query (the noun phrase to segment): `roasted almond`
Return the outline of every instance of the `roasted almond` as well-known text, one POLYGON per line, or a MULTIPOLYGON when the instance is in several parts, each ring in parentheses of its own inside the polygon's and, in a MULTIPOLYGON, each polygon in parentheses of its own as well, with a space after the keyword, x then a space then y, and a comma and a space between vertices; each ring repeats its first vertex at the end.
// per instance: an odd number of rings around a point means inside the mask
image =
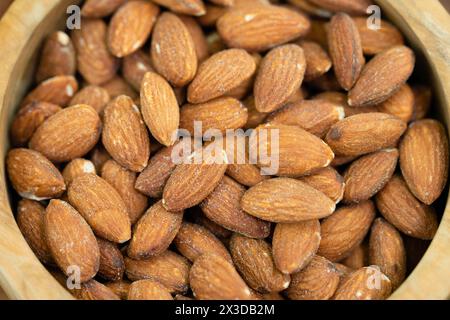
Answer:
POLYGON ((104 279, 108 280, 115 281, 122 279, 124 272, 125 268, 124 259, 121 252, 116 244, 103 239, 97 238, 100 254, 100 265, 98 275, 104 279))
POLYGON ((413 116, 414 108, 414 93, 409 85, 405 84, 400 87, 399 91, 392 96, 381 104, 377 106, 377 110, 380 112, 391 114, 397 117, 406 122, 409 122, 413 116))
POLYGON ((340 202, 342 200, 345 186, 344 179, 334 168, 330 167, 326 167, 321 169, 310 175, 301 178, 299 179, 314 188, 320 191, 336 203, 340 202))
POLYGON ((96 18, 100 18, 108 16, 114 12, 117 8, 128 0, 86 0, 82 8, 81 13, 83 17, 96 18))
POLYGON ((101 116, 105 107, 110 100, 109 94, 107 90, 99 86, 92 85, 88 85, 76 93, 71 100, 69 104, 70 105, 85 104, 93 107, 101 116))
POLYGON ((174 0, 154 0, 155 3, 162 6, 167 8, 176 13, 185 14, 195 16, 201 16, 205 14, 205 6, 202 0, 186 0, 182 1, 174 0))
POLYGON ((250 96, 244 100, 243 103, 247 109, 248 111, 248 118, 247 122, 244 127, 245 129, 254 128, 263 123, 266 118, 268 114, 263 112, 260 112, 256 109, 254 97, 250 96))
POLYGON ((186 27, 193 40, 196 54, 198 61, 201 62, 205 60, 209 55, 208 46, 205 34, 199 23, 195 18, 189 16, 183 15, 178 15, 178 16, 186 27))
POLYGON ((202 212, 196 211, 194 214, 194 222, 204 227, 210 231, 211 232, 225 244, 227 245, 226 240, 227 242, 233 232, 225 228, 214 222, 205 216, 202 212))
POLYGON ((340 11, 356 15, 364 15, 368 13, 366 11, 369 6, 373 4, 372 0, 308 0, 312 3, 324 9, 334 12, 340 12, 340 11))
POLYGON ((101 87, 107 91, 110 96, 111 100, 119 96, 124 95, 129 97, 134 100, 132 101, 139 100, 139 94, 133 89, 131 85, 124 80, 121 76, 117 75, 113 77, 113 78, 106 82, 101 85, 101 87))
POLYGON ((369 265, 369 247, 365 240, 359 244, 359 245, 355 247, 347 257, 340 261, 343 265, 354 270, 364 267, 369 265))
POLYGON ((414 108, 413 115, 411 120, 419 120, 425 118, 427 115, 431 106, 432 98, 432 92, 430 87, 421 85, 416 85, 412 87, 414 95, 414 108))
POLYGON ((306 63, 306 68, 304 77, 305 81, 310 81, 315 79, 321 76, 326 73, 330 70, 332 66, 332 62, 327 52, 323 49, 321 45, 315 42, 306 40, 303 40, 298 43, 302 48, 304 52, 306 63))
POLYGON ((219 18, 227 12, 228 8, 208 3, 206 3, 205 6, 205 10, 206 12, 202 15, 198 16, 197 19, 201 25, 201 26, 206 27, 210 27, 215 26, 219 18))
POLYGON ((99 143, 92 151, 90 156, 90 160, 91 160, 95 167, 97 172, 101 172, 101 170, 103 166, 108 160, 112 159, 108 152, 105 149, 101 143, 99 143))
POLYGON ((107 287, 123 300, 127 300, 129 288, 131 284, 129 281, 125 280, 120 280, 118 281, 109 282, 105 283, 106 288, 107 287))
POLYGON ((122 73, 124 78, 135 90, 140 91, 142 79, 143 79, 146 72, 154 72, 151 59, 149 55, 142 50, 137 51, 124 57, 122 67, 122 73))
POLYGON ((156 281, 150 280, 141 280, 133 282, 130 286, 127 299, 130 300, 171 300, 173 299, 170 293, 163 285, 156 281))
POLYGON ((120 300, 120 298, 110 289, 106 286, 93 279, 81 284, 81 289, 73 290, 73 293, 76 298, 82 300, 120 300))
POLYGON ((82 175, 91 173, 92 174, 96 174, 96 169, 93 163, 89 160, 88 160, 81 158, 76 158, 69 162, 65 167, 62 173, 65 183, 68 187, 71 184, 74 179, 82 175))

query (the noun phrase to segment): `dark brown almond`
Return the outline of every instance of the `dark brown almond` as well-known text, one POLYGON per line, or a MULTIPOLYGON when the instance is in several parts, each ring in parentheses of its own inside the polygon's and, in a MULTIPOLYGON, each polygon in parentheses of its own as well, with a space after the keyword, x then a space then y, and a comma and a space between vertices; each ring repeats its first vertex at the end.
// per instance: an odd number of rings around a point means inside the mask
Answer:
POLYGON ((150 280, 138 280, 140 281, 135 281, 130 285, 127 299, 130 300, 171 300, 173 299, 170 293, 163 285, 156 281, 150 280))
POLYGON ((142 50, 138 50, 132 54, 125 56, 123 60, 122 69, 122 73, 124 78, 135 90, 140 91, 141 87, 142 80, 146 72, 154 72, 151 59, 149 55, 142 50))
POLYGON ((100 252, 100 265, 98 275, 104 279, 112 281, 116 281, 122 279, 124 272, 125 268, 124 259, 121 252, 115 243, 110 242, 99 238, 97 238, 99 248, 100 252))
POLYGON ((327 52, 323 49, 321 45, 315 42, 306 40, 303 40, 298 43, 303 49, 305 57, 306 63, 305 77, 304 81, 311 81, 321 76, 326 73, 330 70, 332 66, 332 62, 327 52))
POLYGON ((99 86, 92 85, 88 85, 76 93, 71 100, 69 104, 70 105, 84 104, 88 105, 92 107, 101 115, 103 114, 103 111, 107 104, 111 100, 109 94, 107 90, 99 86))
POLYGON ((405 84, 400 87, 399 91, 392 96, 381 104, 376 107, 378 111, 394 115, 406 122, 410 121, 413 115, 414 109, 414 94, 411 88, 408 84, 405 84))
POLYGON ((300 178, 300 180, 304 182, 314 188, 320 191, 336 203, 340 202, 343 196, 345 186, 344 179, 334 168, 330 167, 326 167, 317 171, 311 175, 300 178))
POLYGON ((73 290, 73 293, 76 298, 82 300, 121 300, 111 289, 95 280, 92 279, 87 282, 82 284, 80 289, 73 290))

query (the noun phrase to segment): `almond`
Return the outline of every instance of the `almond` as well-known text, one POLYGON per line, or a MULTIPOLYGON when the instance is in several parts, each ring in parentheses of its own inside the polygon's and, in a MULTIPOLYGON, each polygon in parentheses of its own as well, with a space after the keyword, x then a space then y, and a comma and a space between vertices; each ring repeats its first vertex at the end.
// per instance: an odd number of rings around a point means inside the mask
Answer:
POLYGON ((205 14, 205 7, 202 0, 186 0, 182 1, 174 0, 154 0, 155 3, 164 7, 168 8, 172 11, 177 13, 190 15, 197 16, 201 16, 205 14))
POLYGON ((81 13, 83 17, 96 18, 101 18, 107 16, 111 14, 120 6, 128 0, 86 0, 82 8, 81 13))
POLYGON ((68 191, 68 197, 70 202, 80 213, 87 221, 97 235, 113 242, 122 243, 130 239, 131 233, 130 221, 126 207, 118 192, 108 183, 103 179, 93 174, 88 174, 77 177, 70 185, 68 191))
POLYGON ((427 115, 431 106, 432 98, 432 92, 430 87, 421 85, 416 85, 412 87, 414 95, 414 108, 413 115, 411 120, 419 120, 425 118, 427 115))
POLYGON ((132 283, 130 286, 127 299, 130 300, 172 300, 172 297, 169 291, 161 284, 155 281, 151 280, 140 280, 132 283))
POLYGON ((147 210, 134 227, 133 231, 133 235, 127 250, 129 257, 136 259, 143 259, 158 255, 167 249, 177 234, 181 226, 183 216, 183 212, 168 212, 162 205, 161 200, 147 210))
POLYGON ((410 191, 404 180, 401 176, 394 175, 386 185, 376 196, 376 204, 383 217, 403 233, 416 238, 428 240, 432 239, 438 227, 438 223, 436 214, 433 208, 426 205, 417 200, 410 191))
POLYGON ((99 238, 97 238, 99 248, 100 252, 100 265, 98 273, 103 279, 114 281, 122 279, 124 272, 125 268, 124 259, 121 253, 116 244, 99 238))
POLYGON ((129 97, 134 100, 138 100, 139 96, 139 94, 120 76, 116 75, 111 79, 105 82, 100 86, 107 91, 111 98, 112 99, 113 99, 121 95, 124 95, 129 97))
POLYGON ((355 270, 369 265, 369 248, 368 244, 364 241, 357 246, 355 247, 347 257, 342 260, 341 259, 341 263, 347 267, 355 270))
POLYGON ((323 49, 321 45, 317 43, 312 41, 303 40, 298 43, 302 48, 304 52, 306 63, 305 77, 305 81, 310 81, 315 79, 321 76, 326 73, 330 70, 332 66, 332 62, 327 52, 323 49))
POLYGON ((348 256, 351 252, 365 237, 375 217, 375 209, 374 204, 370 201, 366 201, 359 204, 338 208, 335 213, 321 222, 321 234, 322 238, 319 247, 318 254, 332 261, 338 261, 348 256))
POLYGON ((286 274, 292 274, 301 270, 310 263, 318 249, 321 240, 320 231, 320 224, 318 220, 311 220, 289 224, 278 223, 275 228, 272 241, 273 252, 273 256, 275 264, 280 271, 286 274))
POLYGON ((71 100, 69 104, 70 105, 84 104, 88 105, 92 107, 96 110, 98 114, 102 115, 105 107, 110 100, 109 94, 107 90, 99 86, 92 85, 88 85, 76 93, 71 100))
POLYGON ((198 61, 201 62, 205 60, 209 55, 208 46, 205 34, 203 30, 200 25, 195 18, 189 16, 183 15, 178 15, 178 16, 186 27, 193 40, 196 54, 198 61))
POLYGON ((74 290, 73 293, 76 298, 82 300, 120 300, 120 298, 110 289, 106 286, 92 279, 85 283, 81 284, 81 288, 78 290, 74 290))
POLYGON ((38 200, 48 199, 60 196, 66 188, 63 178, 57 168, 46 158, 38 152, 29 149, 20 148, 10 150, 7 155, 6 164, 8 175, 13 187, 22 197, 33 200, 38 200))
POLYGON ((335 206, 334 202, 327 197, 321 192, 300 181, 289 178, 274 178, 262 182, 251 188, 245 192, 241 200, 241 206, 243 210, 252 215, 261 219, 274 222, 287 223, 292 223, 307 220, 322 218, 328 216, 333 213, 335 206))
POLYGON ((140 50, 124 57, 122 67, 122 73, 124 78, 135 90, 140 91, 141 87, 142 80, 144 77, 145 73, 154 71, 151 59, 149 55, 140 50))
POLYGON ((331 12, 316 5, 312 3, 307 0, 288 0, 288 3, 294 6, 311 15, 320 17, 325 18, 330 18, 332 14, 331 12))
POLYGON ((226 7, 215 5, 206 2, 205 6, 206 12, 202 15, 197 17, 197 19, 202 26, 205 27, 211 27, 215 26, 219 18, 226 13, 228 9, 226 7))
POLYGON ((94 277, 99 268, 100 254, 97 241, 90 227, 78 212, 66 202, 59 200, 51 200, 46 210, 44 218, 45 239, 55 261, 62 271, 68 276, 70 275, 72 266, 79 268, 80 281, 83 282, 87 281, 94 277))
POLYGON ((378 111, 394 115, 406 122, 410 121, 413 115, 414 109, 414 93, 409 85, 405 84, 400 87, 399 91, 392 96, 381 104, 377 106, 378 111))
POLYGON ((131 285, 129 281, 124 280, 120 280, 118 281, 117 281, 105 283, 106 288, 107 287, 123 300, 126 300, 128 296, 128 293, 130 285, 131 285))
POLYGON ((263 123, 267 116, 267 113, 261 112, 260 112, 256 109, 254 97, 250 96, 244 100, 243 103, 247 109, 248 111, 248 117, 247 122, 244 127, 245 129, 254 128, 263 123))
POLYGON ((96 169, 93 163, 89 160, 87 160, 82 158, 78 158, 69 162, 65 167, 62 173, 64 180, 65 184, 68 186, 71 184, 74 179, 82 175, 91 173, 92 174, 96 174, 96 169))
POLYGON ((96 169, 96 172, 101 172, 101 170, 103 166, 107 161, 111 159, 111 157, 107 151, 106 151, 101 143, 100 143, 92 150, 90 158, 96 169))
POLYGON ((227 229, 226 229, 218 224, 207 218, 202 212, 196 211, 194 217, 194 222, 206 228, 218 238, 226 245, 227 245, 227 241, 228 241, 233 232, 227 229))
POLYGON ((412 123, 406 132, 400 146, 400 165, 403 176, 411 192, 420 200, 426 204, 431 204, 439 197, 446 185, 448 174, 449 153, 448 140, 444 126, 438 121, 431 119, 424 119, 412 123))
POLYGON ((340 11, 356 15, 365 15, 368 7, 373 4, 372 0, 308 0, 312 3, 324 9, 334 12, 340 12, 340 11))
POLYGON ((340 202, 342 200, 345 186, 344 179, 334 168, 330 167, 325 167, 308 176, 299 179, 314 188, 320 191, 336 203, 340 202))

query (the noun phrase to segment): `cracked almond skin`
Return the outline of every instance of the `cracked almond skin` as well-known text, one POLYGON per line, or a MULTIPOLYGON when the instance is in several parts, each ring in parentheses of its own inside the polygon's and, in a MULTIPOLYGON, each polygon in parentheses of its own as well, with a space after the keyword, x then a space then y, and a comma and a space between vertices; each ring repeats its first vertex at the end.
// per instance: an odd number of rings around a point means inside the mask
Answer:
POLYGON ((230 244, 230 249, 233 259, 234 264, 248 285, 255 290, 261 293, 279 292, 287 288, 290 281, 290 277, 288 274, 284 274, 277 269, 272 256, 272 248, 265 240, 249 238, 238 234, 234 234, 231 239, 230 244))
POLYGON ((228 11, 220 17, 217 23, 217 28, 218 32, 228 47, 241 48, 251 52, 258 51, 264 51, 268 49, 287 42, 304 35, 308 33, 311 24, 309 20, 306 16, 288 8, 277 6, 256 4, 247 6, 238 6, 228 11))
POLYGON ((96 18, 100 18, 108 16, 114 12, 120 6, 128 0, 86 0, 82 8, 81 13, 83 17, 96 18))
POLYGON ((320 233, 320 224, 318 219, 289 224, 278 223, 275 228, 272 241, 273 258, 276 266, 279 270, 285 274, 292 274, 298 272, 308 265, 313 258, 319 247, 321 238, 320 233))
POLYGON ((213 254, 218 255, 231 262, 231 257, 227 249, 217 237, 211 232, 204 227, 192 223, 184 222, 178 232, 174 240, 174 243, 178 251, 184 256, 192 262, 202 255, 207 254, 213 254))
POLYGON ((400 88, 395 94, 381 104, 376 107, 378 112, 382 112, 394 115, 406 122, 409 122, 413 116, 414 110, 414 94, 411 88, 408 84, 403 84, 400 88))
POLYGON ((231 262, 223 258, 223 257, 212 254, 206 254, 199 257, 194 263, 190 271, 189 280, 195 298, 202 300, 252 300, 253 296, 248 286, 247 285, 238 273, 231 262))
POLYGON ((381 149, 388 148, 395 146, 406 129, 406 123, 394 116, 388 114, 387 113, 366 113, 354 115, 346 118, 333 125, 327 134, 325 140, 334 152, 338 155, 353 156, 357 156, 377 151, 381 149))
POLYGON ((55 261, 64 274, 68 276, 74 271, 69 267, 76 266, 80 268, 80 282, 86 282, 95 276, 99 268, 100 260, 100 254, 97 241, 91 229, 84 219, 74 208, 64 201, 58 200, 51 200, 46 210, 44 217, 44 227, 47 244, 55 261))
POLYGON ((101 121, 97 112, 91 107, 87 105, 76 105, 64 109, 45 120, 38 128, 33 135, 29 143, 30 148, 41 153, 53 162, 66 162, 76 158, 82 157, 90 151, 99 140, 101 131, 101 121))
POLYGON ((438 227, 438 223, 437 216, 433 208, 427 205, 422 203, 413 196, 403 178, 398 175, 394 175, 386 185, 376 196, 376 204, 378 209, 385 219, 406 235, 424 240, 431 240, 436 232, 438 227))
POLYGON ((367 266, 369 267, 364 267, 353 272, 344 278, 341 282, 333 298, 335 300, 383 300, 389 297, 392 290, 392 284, 388 277, 381 272, 377 266, 367 266))
POLYGON ((273 178, 260 183, 246 191, 241 199, 241 206, 243 210, 250 214, 263 220, 280 223, 293 223, 307 220, 323 218, 333 214, 335 207, 335 203, 321 192, 298 180, 287 178, 273 178))
POLYGON ((182 256, 171 251, 168 250, 154 257, 144 260, 133 260, 125 256, 126 274, 129 279, 133 281, 147 279, 157 281, 163 285, 172 293, 182 293, 187 291, 189 287, 189 278, 190 264, 188 260, 182 256))
POLYGON ((352 162, 345 172, 344 177, 345 183, 344 202, 358 202, 367 200, 373 196, 385 186, 392 176, 396 167, 399 154, 397 149, 392 148, 378 151, 364 156, 352 162))
POLYGON ((360 244, 368 232, 376 214, 373 202, 369 200, 358 204, 339 208, 333 215, 321 221, 321 240, 318 252, 318 255, 322 256, 333 262, 338 261, 349 255, 356 246, 360 244))
POLYGON ((157 72, 169 81, 174 87, 182 87, 189 83, 195 76, 197 69, 197 58, 194 41, 186 26, 180 18, 174 14, 169 12, 163 12, 156 23, 152 36, 151 47, 151 56, 153 65, 157 72))
POLYGON ((40 153, 33 150, 22 148, 18 148, 9 150, 6 159, 6 167, 11 184, 18 194, 24 198, 35 200, 49 199, 58 197, 67 189, 62 176, 58 169, 44 156, 40 153))
POLYGON ((410 124, 400 144, 400 165, 403 176, 411 192, 421 201, 426 204, 431 204, 440 196, 446 185, 448 175, 449 157, 449 151, 448 140, 445 128, 440 122, 432 119, 423 119, 410 124))
POLYGON ((323 257, 315 255, 306 267, 299 272, 292 275, 290 285, 287 291, 287 296, 293 300, 327 300, 332 297, 338 287, 340 279, 340 274, 332 262, 323 257))
POLYGON ((88 160, 81 158, 76 158, 78 159, 74 159, 67 164, 64 168, 62 174, 67 187, 68 186, 69 186, 76 177, 86 174, 91 173, 96 174, 96 169, 93 163, 89 160, 88 160))
POLYGON ((141 280, 135 281, 130 285, 127 300, 173 300, 173 299, 170 293, 163 285, 156 281, 145 279, 147 280, 141 280))
POLYGON ((310 175, 300 178, 300 181, 304 182, 314 188, 320 191, 336 203, 338 203, 342 200, 344 193, 345 185, 344 178, 332 167, 326 167, 319 170, 310 175))
POLYGON ((107 41, 110 52, 117 57, 124 57, 134 52, 144 45, 148 38, 159 13, 159 7, 150 2, 138 0, 136 1, 131 1, 124 4, 115 12, 110 21, 108 29, 107 41))
POLYGON ((140 260, 155 256, 161 253, 167 249, 177 234, 181 226, 183 217, 183 212, 170 212, 163 208, 161 201, 159 201, 148 209, 133 228, 133 234, 127 250, 128 256, 131 258, 140 260))
POLYGON ((382 218, 377 218, 372 225, 369 248, 370 264, 379 266, 381 270, 391 281, 393 290, 394 290, 402 283, 405 278, 406 270, 406 253, 402 238, 399 232, 390 224, 382 218))
POLYGON ((122 94, 110 102, 106 107, 104 111, 103 122, 102 143, 108 152, 119 164, 128 169, 135 172, 141 172, 147 166, 150 155, 150 139, 139 109, 134 103, 132 99, 122 94))
POLYGON ((334 153, 324 141, 314 135, 299 127, 279 124, 268 124, 259 126, 251 133, 249 150, 255 150, 254 153, 258 153, 258 160, 255 154, 250 153, 250 159, 254 161, 267 174, 276 174, 280 176, 298 177, 312 173, 316 170, 328 166, 334 158, 334 153), (278 159, 278 164, 273 161, 273 158, 278 159))
POLYGON ((83 300, 120 300, 119 296, 118 296, 109 288, 105 285, 93 279, 81 284, 81 288, 79 289, 72 290, 72 294, 78 299, 83 300))
POLYGON ((154 0, 155 3, 162 6, 167 8, 176 13, 184 14, 199 17, 206 13, 205 6, 202 0, 186 0, 182 1, 176 0, 154 0))
POLYGON ((119 193, 105 180, 94 174, 87 174, 78 177, 69 185, 68 194, 69 202, 75 207, 86 220, 98 236, 117 243, 123 243, 131 238, 131 224, 126 207, 119 193))
POLYGON ((302 47, 304 52, 306 63, 306 68, 304 78, 305 81, 310 81, 315 79, 321 76, 326 73, 330 70, 332 66, 332 62, 326 50, 323 49, 321 45, 313 41, 303 40, 297 43, 302 47))
POLYGON ((88 85, 80 90, 74 95, 69 104, 70 105, 84 104, 88 105, 92 107, 96 110, 99 115, 103 115, 103 111, 107 104, 111 100, 109 94, 107 90, 99 86, 93 85, 88 85))
POLYGON ((167 146, 173 145, 175 136, 173 136, 179 125, 179 109, 177 100, 174 91, 166 80, 156 73, 151 72, 147 72, 142 80, 140 96, 141 98, 141 112, 144 120, 154 138, 164 145, 167 146))
POLYGON ((268 237, 270 233, 270 223, 259 219, 252 216, 243 211, 240 206, 240 201, 246 189, 241 185, 232 179, 226 176, 224 176, 220 183, 214 190, 200 205, 203 212, 209 219, 227 229, 241 234, 251 238, 260 238, 260 239, 268 237))
POLYGON ((240 85, 244 82, 252 77, 255 72, 256 66, 253 57, 244 50, 240 49, 228 49, 219 52, 213 55, 203 62, 199 67, 195 77, 188 87, 187 94, 188 101, 191 103, 202 103, 223 96, 240 85))
POLYGON ((376 105, 385 101, 398 91, 402 85, 406 82, 412 73, 415 63, 415 56, 412 50, 405 46, 395 46, 378 54, 367 63, 363 69, 359 78, 353 88, 349 91, 348 102, 350 106, 356 107, 376 105))
POLYGON ((336 77, 342 88, 348 91, 351 89, 359 77, 365 63, 365 59, 363 53, 360 36, 357 28, 351 17, 345 13, 338 13, 332 17, 327 33, 328 37, 328 45, 331 57, 333 62, 333 66, 336 77))
POLYGON ((356 15, 366 15, 367 7, 373 4, 373 0, 308 0, 312 3, 326 10, 334 12, 345 12, 349 14, 356 15))
POLYGON ((112 281, 117 281, 122 279, 125 269, 124 259, 122 254, 116 244, 109 241, 97 238, 100 254, 100 265, 98 275, 104 279, 112 281))
POLYGON ((260 112, 271 112, 280 108, 300 87, 303 81, 306 67, 306 62, 303 50, 300 46, 293 44, 287 44, 270 50, 261 61, 254 84, 255 107, 260 112))

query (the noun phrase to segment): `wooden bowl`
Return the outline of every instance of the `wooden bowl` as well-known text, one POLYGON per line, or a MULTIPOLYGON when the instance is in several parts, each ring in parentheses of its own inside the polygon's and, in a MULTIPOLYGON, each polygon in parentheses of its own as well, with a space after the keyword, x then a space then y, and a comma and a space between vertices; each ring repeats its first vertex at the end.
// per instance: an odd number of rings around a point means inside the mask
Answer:
MULTIPOLYGON (((80 1, 60 0, 41 0, 37 1, 15 0, 0 23, 0 38, 2 42, 0 57, 2 68, 0 75, 0 246, 0 285, 11 299, 71 299, 71 295, 58 283, 38 260, 27 244, 17 226, 11 209, 6 182, 4 159, 9 146, 8 141, 8 128, 17 106, 29 87, 34 69, 37 53, 42 42, 49 33, 58 29, 63 29, 67 6, 80 1)), ((378 0, 378 4, 383 8, 383 15, 387 17, 401 29, 408 41, 418 54, 418 66, 422 74, 427 75, 425 81, 430 81, 434 89, 438 118, 445 123, 449 132, 450 116, 450 21, 446 12, 438 1, 378 0)), ((401 286, 390 298, 394 299, 447 299, 450 294, 450 205, 447 197, 446 208, 436 235, 421 261, 401 286)))

